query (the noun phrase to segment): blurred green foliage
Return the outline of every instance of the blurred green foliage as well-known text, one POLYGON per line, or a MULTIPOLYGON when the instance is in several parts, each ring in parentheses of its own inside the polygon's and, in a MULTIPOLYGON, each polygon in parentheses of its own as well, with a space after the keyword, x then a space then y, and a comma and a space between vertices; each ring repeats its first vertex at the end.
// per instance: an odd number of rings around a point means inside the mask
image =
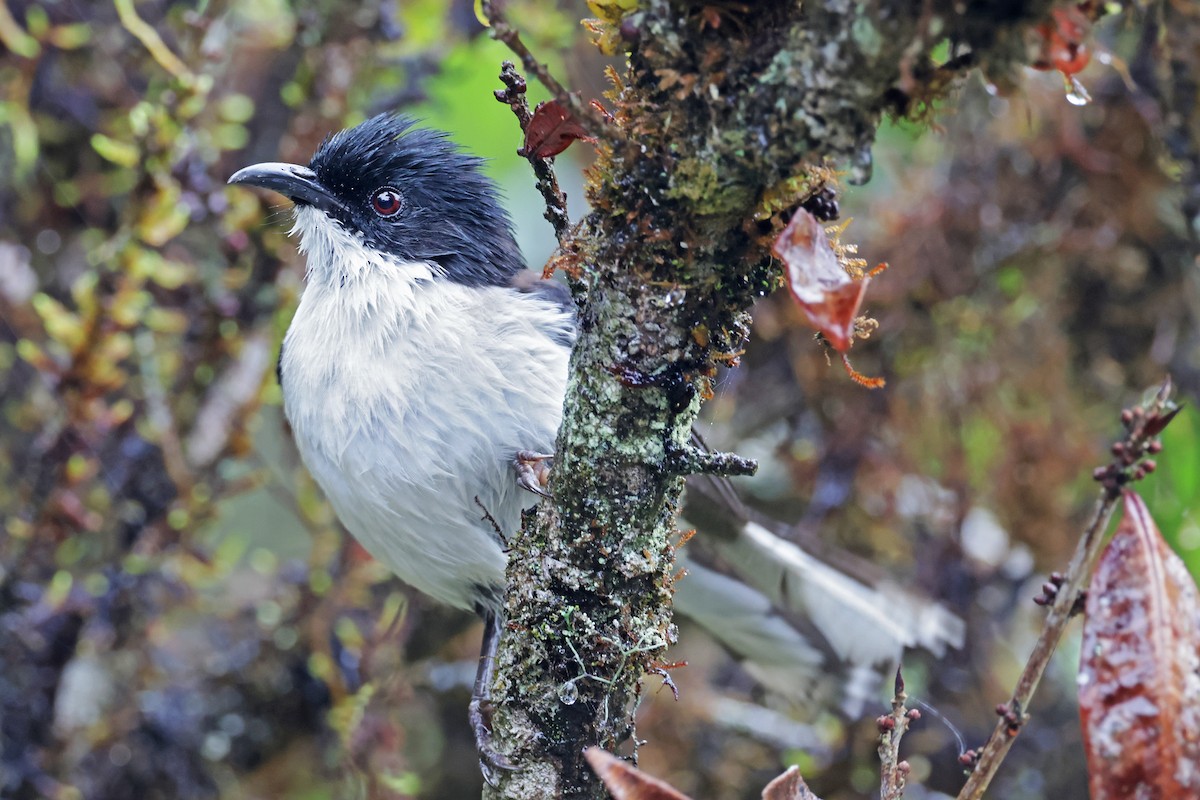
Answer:
MULTIPOLYGON (((451 797, 478 780, 442 769, 437 737, 409 749, 394 709, 408 682, 398 665, 409 605, 384 572, 343 543, 328 510, 299 467, 278 422, 278 393, 270 368, 299 287, 291 250, 258 197, 225 188, 224 178, 243 163, 287 149, 299 161, 325 133, 380 107, 423 102, 431 117, 447 113, 440 95, 480 93, 480 131, 513 130, 489 149, 512 158, 519 133, 488 94, 499 61, 464 8, 428 3, 421 8, 323 2, 138 4, 123 0, 111 4, 7 3, 12 18, 0 30, 9 53, 1 62, 0 215, 0 366, 0 510, 0 609, 4 622, 0 706, 5 744, 0 789, 3 797, 208 797, 234 789, 280 797, 306 786, 311 796, 344 796, 347 777, 337 764, 357 764, 371 790, 398 797, 447 779, 451 797), (394 622, 400 632, 379 655, 373 652, 394 622), (249 512, 214 527, 227 505, 249 512), (298 752, 313 765, 294 776, 289 767, 298 752), (487 70, 470 69, 475 58, 493 59, 487 70), (446 50, 452 69, 438 73, 446 50)), ((409 722, 419 727, 435 707, 410 704, 409 722)))
POLYGON ((1161 468, 1148 478, 1140 492, 1145 498, 1159 528, 1170 545, 1183 559, 1193 576, 1200 580, 1200 429, 1194 409, 1186 408, 1171 424, 1162 436, 1163 455, 1156 460, 1161 468))

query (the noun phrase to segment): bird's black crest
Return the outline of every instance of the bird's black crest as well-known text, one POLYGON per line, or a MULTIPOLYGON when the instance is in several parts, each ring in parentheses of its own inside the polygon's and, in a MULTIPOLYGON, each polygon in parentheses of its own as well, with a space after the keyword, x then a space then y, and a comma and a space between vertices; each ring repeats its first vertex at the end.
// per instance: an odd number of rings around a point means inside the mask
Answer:
POLYGON ((324 188, 339 199, 343 207, 335 215, 341 224, 362 233, 367 244, 404 260, 437 262, 451 280, 468 285, 503 285, 525 264, 512 233, 511 222, 500 205, 495 184, 481 172, 482 159, 462 153, 442 131, 415 127, 415 121, 403 115, 383 114, 326 138, 308 165, 324 188), (386 186, 399 191, 403 204, 398 214, 384 218, 375 213, 371 204, 372 194, 386 186))

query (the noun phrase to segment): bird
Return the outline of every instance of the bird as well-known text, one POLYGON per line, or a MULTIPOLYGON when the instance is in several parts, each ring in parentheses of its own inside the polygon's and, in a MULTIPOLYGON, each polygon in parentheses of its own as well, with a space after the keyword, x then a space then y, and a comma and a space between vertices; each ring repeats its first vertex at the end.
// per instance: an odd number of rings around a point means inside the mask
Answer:
MULTIPOLYGON (((326 137, 307 164, 261 163, 236 171, 228 183, 272 190, 294 201, 293 234, 306 264, 305 285, 282 344, 278 364, 284 411, 302 460, 350 534, 404 582, 446 605, 477 612, 485 621, 484 641, 469 714, 482 755, 487 747, 486 707, 492 659, 501 632, 507 538, 518 532, 522 511, 537 502, 560 422, 578 316, 567 287, 528 270, 495 185, 482 171, 483 161, 457 148, 448 134, 388 112, 326 137)), ((689 482, 685 514, 697 525, 707 522, 714 532, 681 551, 687 577, 676 583, 675 605, 740 658, 767 687, 807 705, 832 702, 853 716, 905 648, 917 647, 940 653, 964 639, 962 619, 942 605, 904 587, 855 578, 810 554, 786 536, 786 527, 755 515, 726 479, 705 476, 689 482)))

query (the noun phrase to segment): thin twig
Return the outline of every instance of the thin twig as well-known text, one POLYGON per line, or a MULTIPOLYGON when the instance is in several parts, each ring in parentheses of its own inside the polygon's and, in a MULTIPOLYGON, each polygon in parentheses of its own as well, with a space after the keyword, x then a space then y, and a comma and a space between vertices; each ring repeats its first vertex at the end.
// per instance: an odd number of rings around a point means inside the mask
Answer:
POLYGON ((572 115, 591 135, 599 137, 610 137, 613 129, 599 113, 576 94, 569 92, 530 51, 521 40, 518 32, 504 16, 502 0, 484 0, 481 4, 482 13, 489 22, 491 35, 506 46, 520 58, 523 69, 538 79, 560 103, 571 110, 572 115))
POLYGON ((124 28, 142 43, 161 67, 186 86, 190 88, 197 86, 197 78, 182 60, 166 44, 156 29, 139 16, 132 0, 114 0, 118 17, 124 28))
MULTIPOLYGON (((570 224, 565 195, 559 187, 551 159, 541 158, 523 149, 519 152, 529 161, 537 179, 536 186, 544 198, 546 206, 544 216, 554 229, 560 247, 568 237, 570 224)), ((526 131, 532 116, 525 95, 527 87, 525 79, 519 74, 511 61, 504 61, 499 78, 507 88, 494 92, 497 100, 510 106, 520 125, 522 132, 526 131)))
POLYGON ((907 695, 900 667, 896 673, 894 694, 891 714, 878 717, 877 722, 880 733, 878 752, 881 760, 881 800, 900 800, 903 796, 910 769, 908 762, 900 759, 899 750, 901 740, 908 727, 910 722, 920 718, 920 712, 915 709, 910 710, 906 708, 907 695))
POLYGON ((1094 477, 1103 487, 1091 520, 1083 534, 1060 585, 1054 593, 1054 600, 1036 644, 1008 703, 996 707, 1001 718, 985 746, 980 750, 972 773, 956 800, 980 800, 1028 717, 1026 711, 1071 616, 1079 594, 1084 591, 1094 563, 1104 541, 1104 533, 1125 485, 1152 470, 1152 462, 1137 463, 1147 454, 1156 452, 1155 437, 1179 409, 1170 401, 1171 383, 1169 377, 1146 407, 1123 411, 1122 419, 1128 430, 1126 437, 1113 446, 1114 462, 1095 471, 1094 477))
POLYGON ((244 340, 239 355, 211 386, 195 415, 191 430, 184 442, 183 451, 187 462, 192 469, 208 469, 225 453, 231 442, 244 427, 237 421, 247 416, 257 404, 273 353, 272 336, 265 326, 251 332, 244 340))
POLYGON ((497 521, 477 494, 474 498, 475 503, 482 511, 484 516, 481 519, 490 523, 501 542, 507 542, 507 537, 497 521))

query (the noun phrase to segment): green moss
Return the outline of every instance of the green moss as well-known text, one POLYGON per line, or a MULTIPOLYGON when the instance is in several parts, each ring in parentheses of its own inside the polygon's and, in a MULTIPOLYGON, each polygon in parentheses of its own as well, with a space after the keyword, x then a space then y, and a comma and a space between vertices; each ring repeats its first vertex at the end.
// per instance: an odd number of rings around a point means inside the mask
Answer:
POLYGON ((714 155, 703 157, 686 158, 676 163, 671 173, 670 185, 666 192, 668 198, 688 201, 690 211, 700 216, 724 216, 737 213, 746 207, 746 186, 731 181, 717 169, 714 155))
POLYGON ((808 170, 785 178, 766 190, 763 194, 760 202, 753 215, 755 220, 765 220, 786 209, 793 208, 801 199, 810 195, 823 181, 808 170))

